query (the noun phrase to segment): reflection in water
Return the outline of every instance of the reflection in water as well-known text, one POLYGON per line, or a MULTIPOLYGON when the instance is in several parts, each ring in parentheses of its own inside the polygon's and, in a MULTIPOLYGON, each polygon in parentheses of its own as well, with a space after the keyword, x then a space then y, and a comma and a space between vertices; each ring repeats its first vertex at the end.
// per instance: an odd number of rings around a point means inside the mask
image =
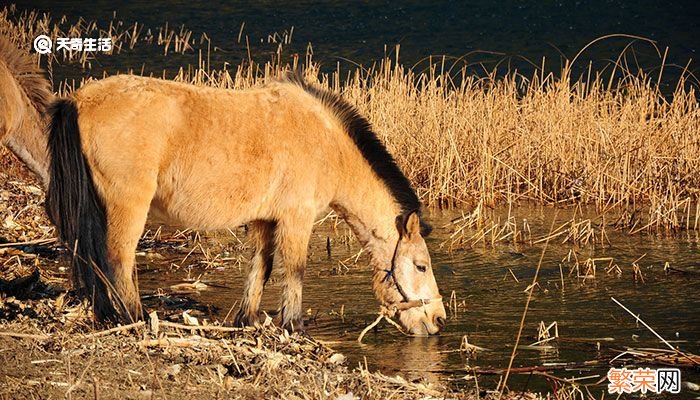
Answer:
MULTIPOLYGON (((371 291, 371 272, 364 257, 347 271, 338 267, 341 260, 352 258, 358 250, 356 243, 348 245, 341 240, 332 246, 332 255, 328 256, 325 248, 327 237, 336 238, 328 227, 320 226, 313 234, 308 268, 304 285, 304 305, 309 333, 347 356, 350 367, 362 363, 391 375, 399 372, 408 379, 426 378, 435 382, 447 376, 458 380, 471 375, 466 368, 499 369, 507 366, 526 300, 525 290, 532 280, 542 247, 510 244, 487 248, 478 246, 448 253, 439 248, 450 232, 445 226, 455 214, 446 213, 431 216, 436 229, 429 240, 435 274, 446 302, 454 290, 457 306, 456 314, 448 315, 448 325, 439 337, 407 338, 383 322, 376 333, 370 332, 361 346, 356 340, 362 329, 375 319, 378 305, 371 291), (489 349, 470 356, 456 352, 466 334, 469 343, 489 349)), ((600 267, 595 277, 584 280, 569 275, 569 264, 562 261, 572 249, 571 245, 551 243, 543 260, 537 287, 533 295, 514 366, 555 365, 575 365, 574 370, 558 370, 558 374, 565 377, 604 374, 608 369, 607 360, 626 347, 662 347, 659 341, 610 300, 611 295, 616 297, 665 337, 685 350, 696 354, 700 352, 700 323, 696 317, 700 298, 696 279, 700 270, 696 264, 698 245, 697 237, 677 240, 637 236, 631 237, 608 232, 612 246, 602 249, 574 248, 580 260, 598 257, 612 257, 623 274, 608 274, 600 267), (561 339, 548 348, 536 349, 527 346, 537 341, 538 327, 541 321, 548 325, 556 320, 561 339), (631 264, 645 254, 638 262, 645 283, 634 279, 631 264), (689 273, 664 273, 665 262, 689 273), (594 363, 582 369, 583 362, 594 363)), ((234 268, 219 270, 201 270, 196 268, 189 273, 195 277, 201 273, 203 282, 219 286, 192 297, 201 302, 218 306, 215 317, 222 318, 242 294, 244 272, 234 268)), ((141 288, 149 290, 181 282, 186 272, 166 273, 169 263, 164 263, 159 273, 140 273, 141 288)), ((263 300, 263 310, 276 308, 280 290, 277 277, 281 269, 276 265, 263 300)), ((520 388, 526 384, 533 390, 548 390, 544 382, 515 376, 509 381, 520 388)), ((529 210, 528 218, 533 228, 539 218, 541 226, 550 226, 550 214, 529 210)), ((687 379, 698 381, 698 375, 686 370, 687 379)), ((571 217, 560 211, 559 219, 565 220, 571 217)))
POLYGON ((441 352, 440 337, 416 337, 414 338, 400 338, 389 343, 361 345, 359 348, 365 351, 370 351, 369 347, 376 347, 371 351, 382 354, 381 361, 377 363, 380 371, 387 375, 394 375, 400 372, 406 380, 424 379, 428 382, 439 383, 443 377, 441 373, 446 361, 447 354, 441 352))

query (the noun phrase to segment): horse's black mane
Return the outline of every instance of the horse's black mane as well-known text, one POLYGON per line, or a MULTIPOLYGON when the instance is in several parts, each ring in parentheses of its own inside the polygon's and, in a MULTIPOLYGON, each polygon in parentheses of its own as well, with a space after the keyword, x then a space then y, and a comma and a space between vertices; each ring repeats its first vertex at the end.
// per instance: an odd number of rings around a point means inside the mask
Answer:
POLYGON ((356 108, 338 94, 329 91, 309 84, 297 73, 289 73, 284 79, 302 88, 308 93, 320 100, 324 105, 334 112, 345 127, 346 131, 378 177, 383 181, 393 196, 400 205, 403 213, 407 214, 414 211, 420 212, 421 204, 409 181, 399 168, 395 160, 374 132, 370 123, 366 118, 362 116, 356 108))

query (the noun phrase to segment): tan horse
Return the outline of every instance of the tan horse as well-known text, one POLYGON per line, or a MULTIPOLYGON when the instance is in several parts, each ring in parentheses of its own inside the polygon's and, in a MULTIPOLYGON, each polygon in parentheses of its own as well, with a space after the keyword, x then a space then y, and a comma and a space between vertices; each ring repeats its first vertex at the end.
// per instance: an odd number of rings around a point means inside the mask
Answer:
POLYGON ((45 186, 48 186, 48 177, 49 161, 47 153, 47 141, 46 136, 43 132, 46 126, 45 115, 47 107, 54 97, 50 84, 46 79, 43 72, 31 57, 18 51, 12 43, 0 37, 0 143, 6 146, 36 174, 41 178, 45 186))
MULTIPOLYGON (((381 304, 397 311, 402 325, 413 334, 435 334, 444 326, 445 312, 431 268, 430 256, 421 233, 420 203, 409 183, 363 117, 339 96, 320 90, 294 78, 270 84, 266 88, 237 91, 198 87, 156 79, 131 76, 117 76, 86 84, 69 98, 56 101, 50 111, 52 121, 48 141, 50 163, 47 208, 65 244, 76 251, 73 268, 74 281, 93 301, 97 318, 129 321, 143 317, 136 283, 134 263, 136 246, 150 212, 180 225, 207 230, 231 228, 248 222, 256 249, 237 322, 241 324, 256 324, 263 288, 271 271, 275 249, 280 253, 286 271, 280 313, 282 325, 292 329, 303 329, 301 299, 307 248, 315 217, 330 206, 346 220, 368 252, 374 269, 373 289, 381 304)), ((17 142, 19 136, 38 136, 36 132, 14 130, 5 130, 4 143, 17 142)), ((46 162, 36 150, 39 171, 46 162)), ((45 134, 35 141, 47 143, 45 134)))

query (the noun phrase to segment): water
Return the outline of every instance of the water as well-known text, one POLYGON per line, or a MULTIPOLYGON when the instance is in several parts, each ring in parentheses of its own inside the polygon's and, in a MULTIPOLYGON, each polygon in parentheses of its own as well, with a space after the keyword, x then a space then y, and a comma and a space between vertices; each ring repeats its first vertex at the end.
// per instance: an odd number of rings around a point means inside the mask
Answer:
MULTIPOLYGON (((449 313, 448 325, 439 337, 406 338, 384 323, 376 334, 371 331, 360 345, 356 340, 361 330, 375 319, 378 306, 371 291, 371 272, 364 257, 346 270, 338 263, 354 256, 359 248, 355 241, 344 244, 345 229, 335 234, 326 226, 319 226, 313 235, 304 287, 304 307, 308 332, 348 356, 350 365, 364 364, 388 374, 401 374, 410 379, 425 378, 461 387, 473 387, 472 374, 466 368, 499 369, 507 367, 527 297, 525 290, 532 281, 543 246, 498 244, 494 247, 477 246, 450 253, 439 247, 451 231, 445 227, 458 213, 449 212, 430 215, 436 229, 429 240, 436 277, 446 301, 453 291, 459 304, 457 314, 449 313), (470 343, 488 349, 471 356, 456 352, 466 334, 470 343), (332 239, 330 258, 326 251, 326 239, 332 239)), ((662 343, 611 300, 613 296, 636 313, 662 336, 682 349, 696 354, 700 352, 700 323, 697 318, 697 307, 700 302, 697 279, 700 268, 695 262, 698 249, 698 238, 672 239, 622 235, 608 231, 612 247, 594 249, 590 247, 577 250, 579 259, 609 257, 622 269, 622 276, 604 272, 607 262, 599 262, 595 278, 583 279, 569 275, 570 264, 561 262, 573 247, 569 244, 551 243, 544 256, 536 289, 529 307, 520 344, 524 346, 535 342, 540 321, 548 325, 556 320, 561 341, 540 349, 520 347, 513 367, 547 365, 570 366, 556 371, 555 375, 567 378, 606 374, 609 360, 626 348, 665 348, 662 343), (639 262, 644 281, 634 281, 631 264, 645 254, 639 262), (665 262, 689 274, 663 273, 665 262)), ((144 262, 140 277, 141 287, 147 291, 182 282, 188 273, 215 287, 192 296, 193 300, 218 307, 211 317, 221 319, 241 296, 244 273, 235 266, 211 270, 200 267, 172 272, 167 261, 156 266, 161 272, 151 273, 153 262, 144 262)), ((281 267, 276 265, 264 296, 263 310, 275 310, 280 294, 281 267)), ((510 379, 512 389, 551 390, 544 380, 517 374, 510 379)), ((554 216, 552 210, 527 209, 530 223, 534 226, 549 227, 554 216)), ((483 387, 494 386, 497 378, 482 375, 478 380, 483 387)), ((698 382, 700 375, 686 369, 682 379, 698 382)), ((572 217, 566 211, 558 213, 557 220, 564 221, 572 217)), ((216 235, 216 242, 226 242, 226 236, 216 235)), ((183 255, 171 257, 179 265, 183 255)), ((597 386, 598 393, 606 387, 597 386)))
MULTIPOLYGON (((277 49, 277 44, 267 44, 268 35, 293 31, 291 46, 285 46, 285 56, 305 53, 309 42, 313 45, 315 58, 327 70, 335 70, 338 63, 345 72, 359 64, 368 66, 394 51, 395 45, 401 44, 401 62, 421 70, 430 56, 447 56, 447 65, 470 65, 470 71, 479 74, 498 66, 501 71, 516 68, 527 76, 547 57, 546 71, 559 72, 563 55, 570 60, 589 42, 604 35, 622 33, 641 36, 655 41, 661 54, 669 47, 663 81, 666 92, 672 90, 683 67, 697 56, 700 33, 700 7, 692 0, 669 3, 646 0, 631 3, 619 0, 525 2, 513 0, 495 2, 349 1, 312 2, 308 1, 239 1, 216 5, 207 2, 175 1, 146 1, 120 2, 96 0, 87 7, 80 1, 33 0, 17 2, 19 9, 36 9, 57 16, 66 14, 73 23, 79 16, 96 20, 105 28, 114 15, 128 26, 138 21, 157 34, 157 28, 168 22, 170 27, 178 27, 183 24, 194 32, 193 39, 198 39, 204 31, 220 50, 213 53, 212 66, 220 69, 224 62, 236 65, 248 57, 245 41, 239 42, 238 37, 244 23, 243 38, 249 37, 254 60, 265 62, 277 49)), ((172 73, 185 63, 197 64, 197 51, 184 58, 162 56, 162 50, 144 44, 116 56, 100 56, 93 66, 92 74, 101 75, 101 70, 142 70, 159 74, 166 68, 172 73)), ((601 70, 618 56, 631 39, 607 39, 590 47, 577 61, 575 72, 583 72, 591 61, 595 70, 601 70)), ((646 42, 636 41, 628 57, 629 67, 636 71, 636 64, 655 75, 662 60, 656 49, 646 42)), ((70 67, 57 66, 56 78, 75 77, 78 72, 70 67)), ((689 66, 697 74, 697 63, 689 66)))

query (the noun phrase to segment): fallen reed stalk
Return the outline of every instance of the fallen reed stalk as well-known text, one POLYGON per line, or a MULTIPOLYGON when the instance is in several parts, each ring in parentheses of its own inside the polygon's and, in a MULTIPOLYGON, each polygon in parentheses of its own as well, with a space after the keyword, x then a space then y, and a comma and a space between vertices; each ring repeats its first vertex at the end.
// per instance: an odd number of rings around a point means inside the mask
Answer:
POLYGON ((673 346, 645 322, 638 316, 640 315, 635 314, 620 302, 613 297, 610 299, 619 306, 629 314, 633 316, 637 322, 639 322, 653 334, 672 351, 679 357, 682 357, 688 360, 693 365, 700 365, 700 357, 693 355, 687 354, 681 351, 677 348, 673 346))
POLYGON ((674 351, 678 350, 669 343, 660 335, 652 328, 642 320, 639 316, 635 314, 615 298, 611 296, 611 300, 636 319, 636 321, 640 323, 648 329, 652 333, 663 343, 667 346, 674 351))
POLYGON ((634 363, 643 363, 655 365, 663 364, 668 366, 697 367, 700 363, 700 356, 689 353, 680 353, 676 350, 659 349, 651 348, 629 348, 623 351, 611 360, 610 363, 620 360, 634 360, 634 363))

